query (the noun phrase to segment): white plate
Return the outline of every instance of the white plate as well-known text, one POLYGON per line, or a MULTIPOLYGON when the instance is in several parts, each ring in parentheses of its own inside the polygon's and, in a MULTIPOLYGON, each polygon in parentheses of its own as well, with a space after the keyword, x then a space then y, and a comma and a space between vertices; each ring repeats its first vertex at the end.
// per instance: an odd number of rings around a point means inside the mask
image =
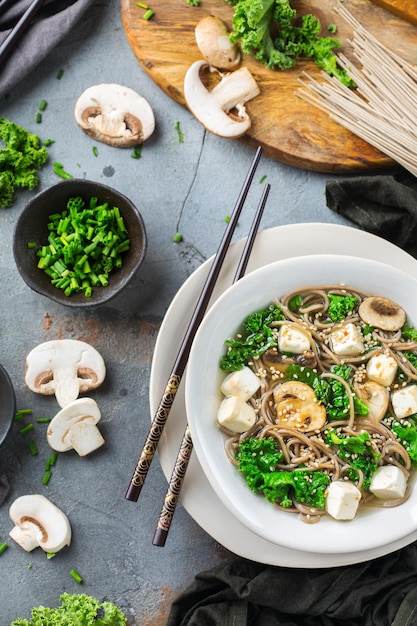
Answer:
MULTIPOLYGON (((238 522, 219 499, 204 474, 194 453, 191 458, 181 494, 181 501, 184 507, 200 526, 227 549, 245 558, 268 564, 286 566, 313 568, 345 565, 361 562, 387 554, 417 540, 417 531, 386 546, 352 553, 320 554, 296 550, 279 546, 263 539, 238 522)), ((282 259, 300 255, 300 250, 305 254, 344 254, 370 258, 385 262, 417 276, 417 263, 415 259, 395 246, 378 237, 350 227, 318 223, 285 225, 261 232, 257 238, 248 267, 247 273, 268 263, 282 259)), ((170 305, 162 324, 155 347, 150 384, 150 397, 151 415, 155 413, 179 347, 211 263, 210 258, 185 282, 170 305)), ((169 479, 186 423, 184 387, 181 383, 159 446, 159 457, 165 476, 169 479)), ((214 301, 232 282, 235 269, 244 244, 242 240, 231 246, 213 296, 214 301)))

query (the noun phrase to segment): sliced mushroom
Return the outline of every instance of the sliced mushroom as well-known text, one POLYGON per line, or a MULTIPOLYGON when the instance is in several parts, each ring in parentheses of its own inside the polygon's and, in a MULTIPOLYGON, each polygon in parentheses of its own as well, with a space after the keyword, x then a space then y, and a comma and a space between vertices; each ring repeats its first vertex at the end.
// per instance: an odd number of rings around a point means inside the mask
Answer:
POLYGON ((97 140, 116 147, 132 147, 142 143, 152 135, 155 127, 155 120, 153 111, 146 99, 130 88, 112 83, 91 86, 82 93, 76 103, 74 113, 77 123, 85 133, 97 140))
POLYGON ((45 395, 55 394, 58 404, 63 408, 78 397, 80 393, 94 389, 101 385, 106 375, 105 363, 99 352, 89 344, 80 340, 66 339, 62 340, 53 340, 40 344, 29 353, 26 359, 25 384, 34 392, 45 395))
POLYGON ((313 351, 307 351, 301 354, 287 355, 281 353, 274 349, 270 349, 265 352, 262 357, 262 361, 265 367, 271 370, 285 372, 291 364, 295 364, 312 369, 317 366, 317 357, 313 351))
POLYGON ((12 539, 28 552, 38 547, 49 553, 55 553, 71 543, 71 527, 68 518, 60 509, 44 496, 39 494, 32 494, 19 497, 13 502, 9 510, 10 517, 15 525, 9 534, 12 539))
POLYGON ((240 62, 241 56, 237 45, 232 42, 229 37, 229 32, 224 22, 216 16, 210 15, 200 20, 195 29, 195 36, 198 48, 210 65, 215 68, 230 71, 236 69, 240 62))
POLYGON ((287 427, 295 429, 301 432, 305 432, 320 429, 324 424, 326 420, 326 412, 324 406, 318 402, 313 389, 304 383, 296 381, 290 381, 277 386, 274 391, 274 400, 276 404, 277 424, 282 427, 287 427))
POLYGON ((388 410, 389 398, 388 390, 382 385, 372 381, 367 381, 364 383, 356 383, 354 387, 357 397, 368 405, 369 412, 367 418, 371 419, 378 422, 382 420, 388 410))
POLYGON ((395 331, 401 329, 406 320, 406 315, 404 310, 396 303, 384 297, 371 296, 363 300, 359 308, 359 314, 362 320, 366 323, 377 328, 387 331, 395 331))
POLYGON ((83 398, 75 400, 66 406, 57 413, 50 423, 47 432, 47 440, 51 448, 59 452, 64 452, 73 449, 77 452, 79 456, 85 456, 102 446, 105 441, 96 425, 99 421, 101 417, 101 413, 97 404, 92 398, 83 398))
POLYGON ((210 69, 207 61, 195 61, 187 71, 184 82, 184 95, 189 109, 206 129, 219 136, 226 138, 238 138, 245 134, 251 126, 251 120, 243 104, 260 94, 260 90, 250 72, 247 68, 243 67, 221 78, 220 82, 209 91, 204 82, 204 70, 210 69), (236 115, 231 111, 236 109, 236 115))

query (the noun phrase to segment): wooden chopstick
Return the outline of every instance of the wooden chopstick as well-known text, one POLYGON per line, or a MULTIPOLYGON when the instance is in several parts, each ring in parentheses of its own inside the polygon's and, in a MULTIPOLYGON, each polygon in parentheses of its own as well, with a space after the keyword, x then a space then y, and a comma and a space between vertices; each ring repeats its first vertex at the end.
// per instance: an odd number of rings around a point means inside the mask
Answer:
MULTIPOLYGON (((2 63, 12 51, 26 31, 30 25, 32 19, 47 0, 33 0, 6 38, 0 46, 0 67, 2 63)), ((6 7, 5 3, 4 7, 6 7)))
MULTIPOLYGON (((190 458, 193 449, 193 445, 190 431, 187 424, 169 482, 168 487, 152 541, 153 545, 160 547, 165 545, 168 534, 178 501, 190 458)), ((233 281, 234 283, 244 276, 251 253, 259 227, 271 186, 267 184, 264 189, 241 256, 233 281)))
POLYGON ((144 483, 168 417, 185 370, 192 342, 199 326, 203 318, 213 291, 246 198, 262 153, 262 148, 258 147, 234 208, 232 215, 210 269, 184 337, 157 410, 153 419, 125 496, 128 500, 137 501, 144 483))

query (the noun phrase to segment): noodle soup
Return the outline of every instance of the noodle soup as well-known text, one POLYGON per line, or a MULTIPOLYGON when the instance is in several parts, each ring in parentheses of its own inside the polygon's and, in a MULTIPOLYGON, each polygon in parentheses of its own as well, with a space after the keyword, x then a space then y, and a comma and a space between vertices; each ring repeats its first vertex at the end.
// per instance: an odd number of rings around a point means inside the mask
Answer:
POLYGON ((296 289, 246 317, 238 333, 226 341, 226 348, 220 362, 221 369, 226 375, 221 383, 221 400, 217 415, 217 425, 225 437, 226 455, 252 491, 283 511, 297 513, 302 521, 313 524, 325 516, 340 521, 355 520, 363 507, 398 507, 410 497, 410 475, 417 462, 417 331, 408 320, 406 311, 395 300, 338 283, 296 289))

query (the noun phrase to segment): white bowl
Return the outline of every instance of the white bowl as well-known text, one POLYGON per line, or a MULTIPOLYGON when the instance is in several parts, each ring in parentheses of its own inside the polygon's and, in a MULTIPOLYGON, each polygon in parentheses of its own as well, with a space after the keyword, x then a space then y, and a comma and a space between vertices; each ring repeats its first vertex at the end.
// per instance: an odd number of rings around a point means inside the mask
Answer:
POLYGON ((217 495, 238 521, 263 538, 276 544, 301 551, 331 553, 359 552, 379 547, 404 537, 417 529, 417 488, 413 487, 411 497, 401 506, 386 509, 369 507, 360 511, 354 521, 342 522, 325 515, 317 524, 304 524, 296 515, 279 510, 261 496, 250 491, 243 477, 228 460, 224 448, 225 437, 216 426, 216 416, 221 399, 220 384, 225 375, 219 368, 219 361, 225 350, 225 340, 234 336, 248 314, 266 307, 276 297, 280 297, 293 289, 314 285, 345 284, 373 295, 383 295, 395 301, 405 309, 410 324, 417 327, 417 280, 403 272, 383 263, 355 257, 328 255, 314 255, 279 261, 254 271, 226 290, 208 311, 195 337, 188 362, 185 391, 187 417, 195 450, 202 468, 217 495))

